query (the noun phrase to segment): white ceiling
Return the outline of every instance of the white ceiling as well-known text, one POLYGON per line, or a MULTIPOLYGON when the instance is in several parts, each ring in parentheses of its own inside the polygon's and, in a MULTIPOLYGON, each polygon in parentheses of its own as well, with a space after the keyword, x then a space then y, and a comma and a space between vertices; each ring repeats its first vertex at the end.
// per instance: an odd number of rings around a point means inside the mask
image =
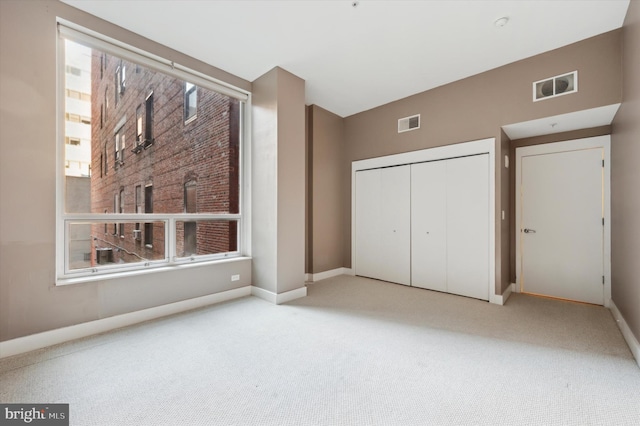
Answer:
POLYGON ((318 105, 344 117, 454 81, 621 27, 629 4, 629 0, 467 0, 392 1, 388 0, 299 0, 295 1, 247 0, 131 0, 126 2, 98 0, 62 0, 66 3, 252 82, 277 65, 306 80, 306 103, 318 105), (501 28, 494 26, 494 20, 504 16, 509 17, 509 23, 501 28))
POLYGON ((502 128, 511 140, 564 132, 589 128, 608 125, 612 123, 615 116, 621 104, 616 104, 569 113, 523 122, 502 126, 502 128))

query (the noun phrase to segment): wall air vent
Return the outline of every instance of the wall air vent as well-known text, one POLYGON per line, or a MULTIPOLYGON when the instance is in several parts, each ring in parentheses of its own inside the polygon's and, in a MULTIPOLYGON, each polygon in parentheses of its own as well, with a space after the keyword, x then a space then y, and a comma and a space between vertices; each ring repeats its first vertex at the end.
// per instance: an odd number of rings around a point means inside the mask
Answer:
POLYGON ((578 78, 577 71, 573 71, 573 72, 541 80, 533 83, 533 100, 534 102, 559 96, 577 92, 578 90, 578 78))
POLYGON ((420 114, 415 115, 399 119, 398 122, 398 133, 407 132, 405 131, 415 130, 420 128, 420 114))

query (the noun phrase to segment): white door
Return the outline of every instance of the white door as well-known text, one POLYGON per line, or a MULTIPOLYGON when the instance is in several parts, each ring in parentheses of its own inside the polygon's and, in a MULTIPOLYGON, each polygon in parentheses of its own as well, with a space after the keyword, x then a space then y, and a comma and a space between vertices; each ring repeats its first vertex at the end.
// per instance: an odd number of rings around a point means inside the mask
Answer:
POLYGON ((378 277, 380 273, 380 263, 378 259, 382 243, 378 231, 381 226, 380 194, 381 188, 381 168, 356 172, 355 228, 356 246, 355 258, 356 262, 356 274, 367 277, 378 277))
POLYGON ((423 288, 445 292, 447 291, 447 220, 446 213, 447 209, 446 192, 446 160, 415 164, 411 165, 411 242, 412 270, 411 285, 423 288))
POLYGON ((410 261, 410 165, 360 171, 356 173, 356 274, 409 286, 411 278, 410 261))
POLYGON ((447 276, 448 292, 489 301, 489 156, 485 154, 447 160, 446 165, 447 205, 446 209, 447 225, 447 276))
POLYGON ((570 151, 522 156, 520 168, 521 173, 520 232, 520 290, 524 292, 602 305, 604 301, 604 233, 603 220, 604 214, 603 147, 570 151))
POLYGON ((417 164, 412 165, 411 187, 412 285, 414 286, 487 300, 489 296, 489 174, 488 155, 478 155, 417 164))

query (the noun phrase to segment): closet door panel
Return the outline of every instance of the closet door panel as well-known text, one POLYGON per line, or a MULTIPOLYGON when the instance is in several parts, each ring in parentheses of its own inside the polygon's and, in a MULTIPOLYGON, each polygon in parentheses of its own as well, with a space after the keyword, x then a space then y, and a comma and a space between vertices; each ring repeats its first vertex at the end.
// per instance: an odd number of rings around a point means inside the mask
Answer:
POLYGON ((489 220, 488 213, 489 187, 488 189, 489 175, 488 155, 478 155, 447 160, 447 191, 447 275, 448 291, 452 293, 485 300, 489 300, 489 220))
POLYGON ((446 161, 433 161, 435 162, 420 163, 411 165, 411 252, 412 286, 447 292, 447 251, 446 184, 446 161))
POLYGON ((379 278, 380 272, 381 232, 381 211, 380 207, 381 189, 381 168, 356 172, 355 231, 356 240, 355 253, 355 274, 372 278, 379 278))
POLYGON ((380 200, 381 218, 381 251, 380 266, 381 270, 379 278, 383 280, 406 285, 410 285, 411 281, 410 234, 410 166, 406 165, 381 169, 381 196, 380 200))

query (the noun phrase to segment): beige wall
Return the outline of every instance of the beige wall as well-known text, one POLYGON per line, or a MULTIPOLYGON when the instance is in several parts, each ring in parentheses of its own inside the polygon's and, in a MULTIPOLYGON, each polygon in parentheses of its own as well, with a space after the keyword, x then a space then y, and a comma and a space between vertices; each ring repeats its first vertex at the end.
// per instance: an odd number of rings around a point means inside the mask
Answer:
POLYGON ((306 171, 305 150, 305 96, 304 81, 283 69, 276 67, 253 82, 252 148, 252 248, 254 285, 270 292, 278 294, 303 287, 305 268, 305 175, 306 171))
POLYGON ((157 273, 64 286, 55 286, 56 138, 56 16, 60 17, 148 51, 247 90, 251 89, 250 83, 56 1, 23 1, 1 0, 0 5, 0 302, 0 341, 218 292, 251 284, 251 260, 245 260, 210 266, 187 267, 167 273, 157 273), (231 283, 230 276, 239 273, 241 280, 231 283))
POLYGON ((304 201, 305 193, 305 187, 304 182, 306 170, 305 157, 305 81, 283 69, 278 68, 278 157, 277 161, 278 183, 278 215, 278 286, 277 290, 278 294, 304 287, 305 261, 305 241, 304 237, 305 207, 304 201))
POLYGON ((336 269, 342 267, 343 257, 342 253, 343 249, 342 241, 334 236, 343 234, 343 225, 341 205, 342 195, 345 186, 340 165, 344 155, 344 120, 340 117, 313 104, 309 109, 310 132, 309 137, 310 164, 309 213, 311 223, 308 250, 311 254, 310 273, 319 273, 336 269))
POLYGON ((631 1, 623 29, 622 75, 623 79, 623 103, 614 120, 611 146, 612 156, 612 299, 638 340, 640 341, 640 167, 640 1, 631 1))
MULTIPOLYGON (((341 203, 343 211, 343 266, 351 266, 351 190, 348 176, 352 161, 490 137, 496 138, 496 192, 496 228, 496 287, 500 293, 510 283, 508 270, 510 246, 506 232, 512 232, 508 219, 503 222, 500 218, 502 210, 509 211, 509 174, 504 168, 503 156, 507 153, 508 140, 502 137, 501 126, 514 123, 617 103, 621 101, 620 63, 621 45, 621 31, 617 30, 523 60, 345 118, 345 156, 342 164, 344 187, 341 203), (538 102, 532 102, 532 82, 574 70, 579 71, 579 89, 578 93, 538 102), (421 126, 419 130, 397 134, 397 119, 414 114, 421 114, 421 126)), ((336 234, 332 238, 342 238, 336 234)))

